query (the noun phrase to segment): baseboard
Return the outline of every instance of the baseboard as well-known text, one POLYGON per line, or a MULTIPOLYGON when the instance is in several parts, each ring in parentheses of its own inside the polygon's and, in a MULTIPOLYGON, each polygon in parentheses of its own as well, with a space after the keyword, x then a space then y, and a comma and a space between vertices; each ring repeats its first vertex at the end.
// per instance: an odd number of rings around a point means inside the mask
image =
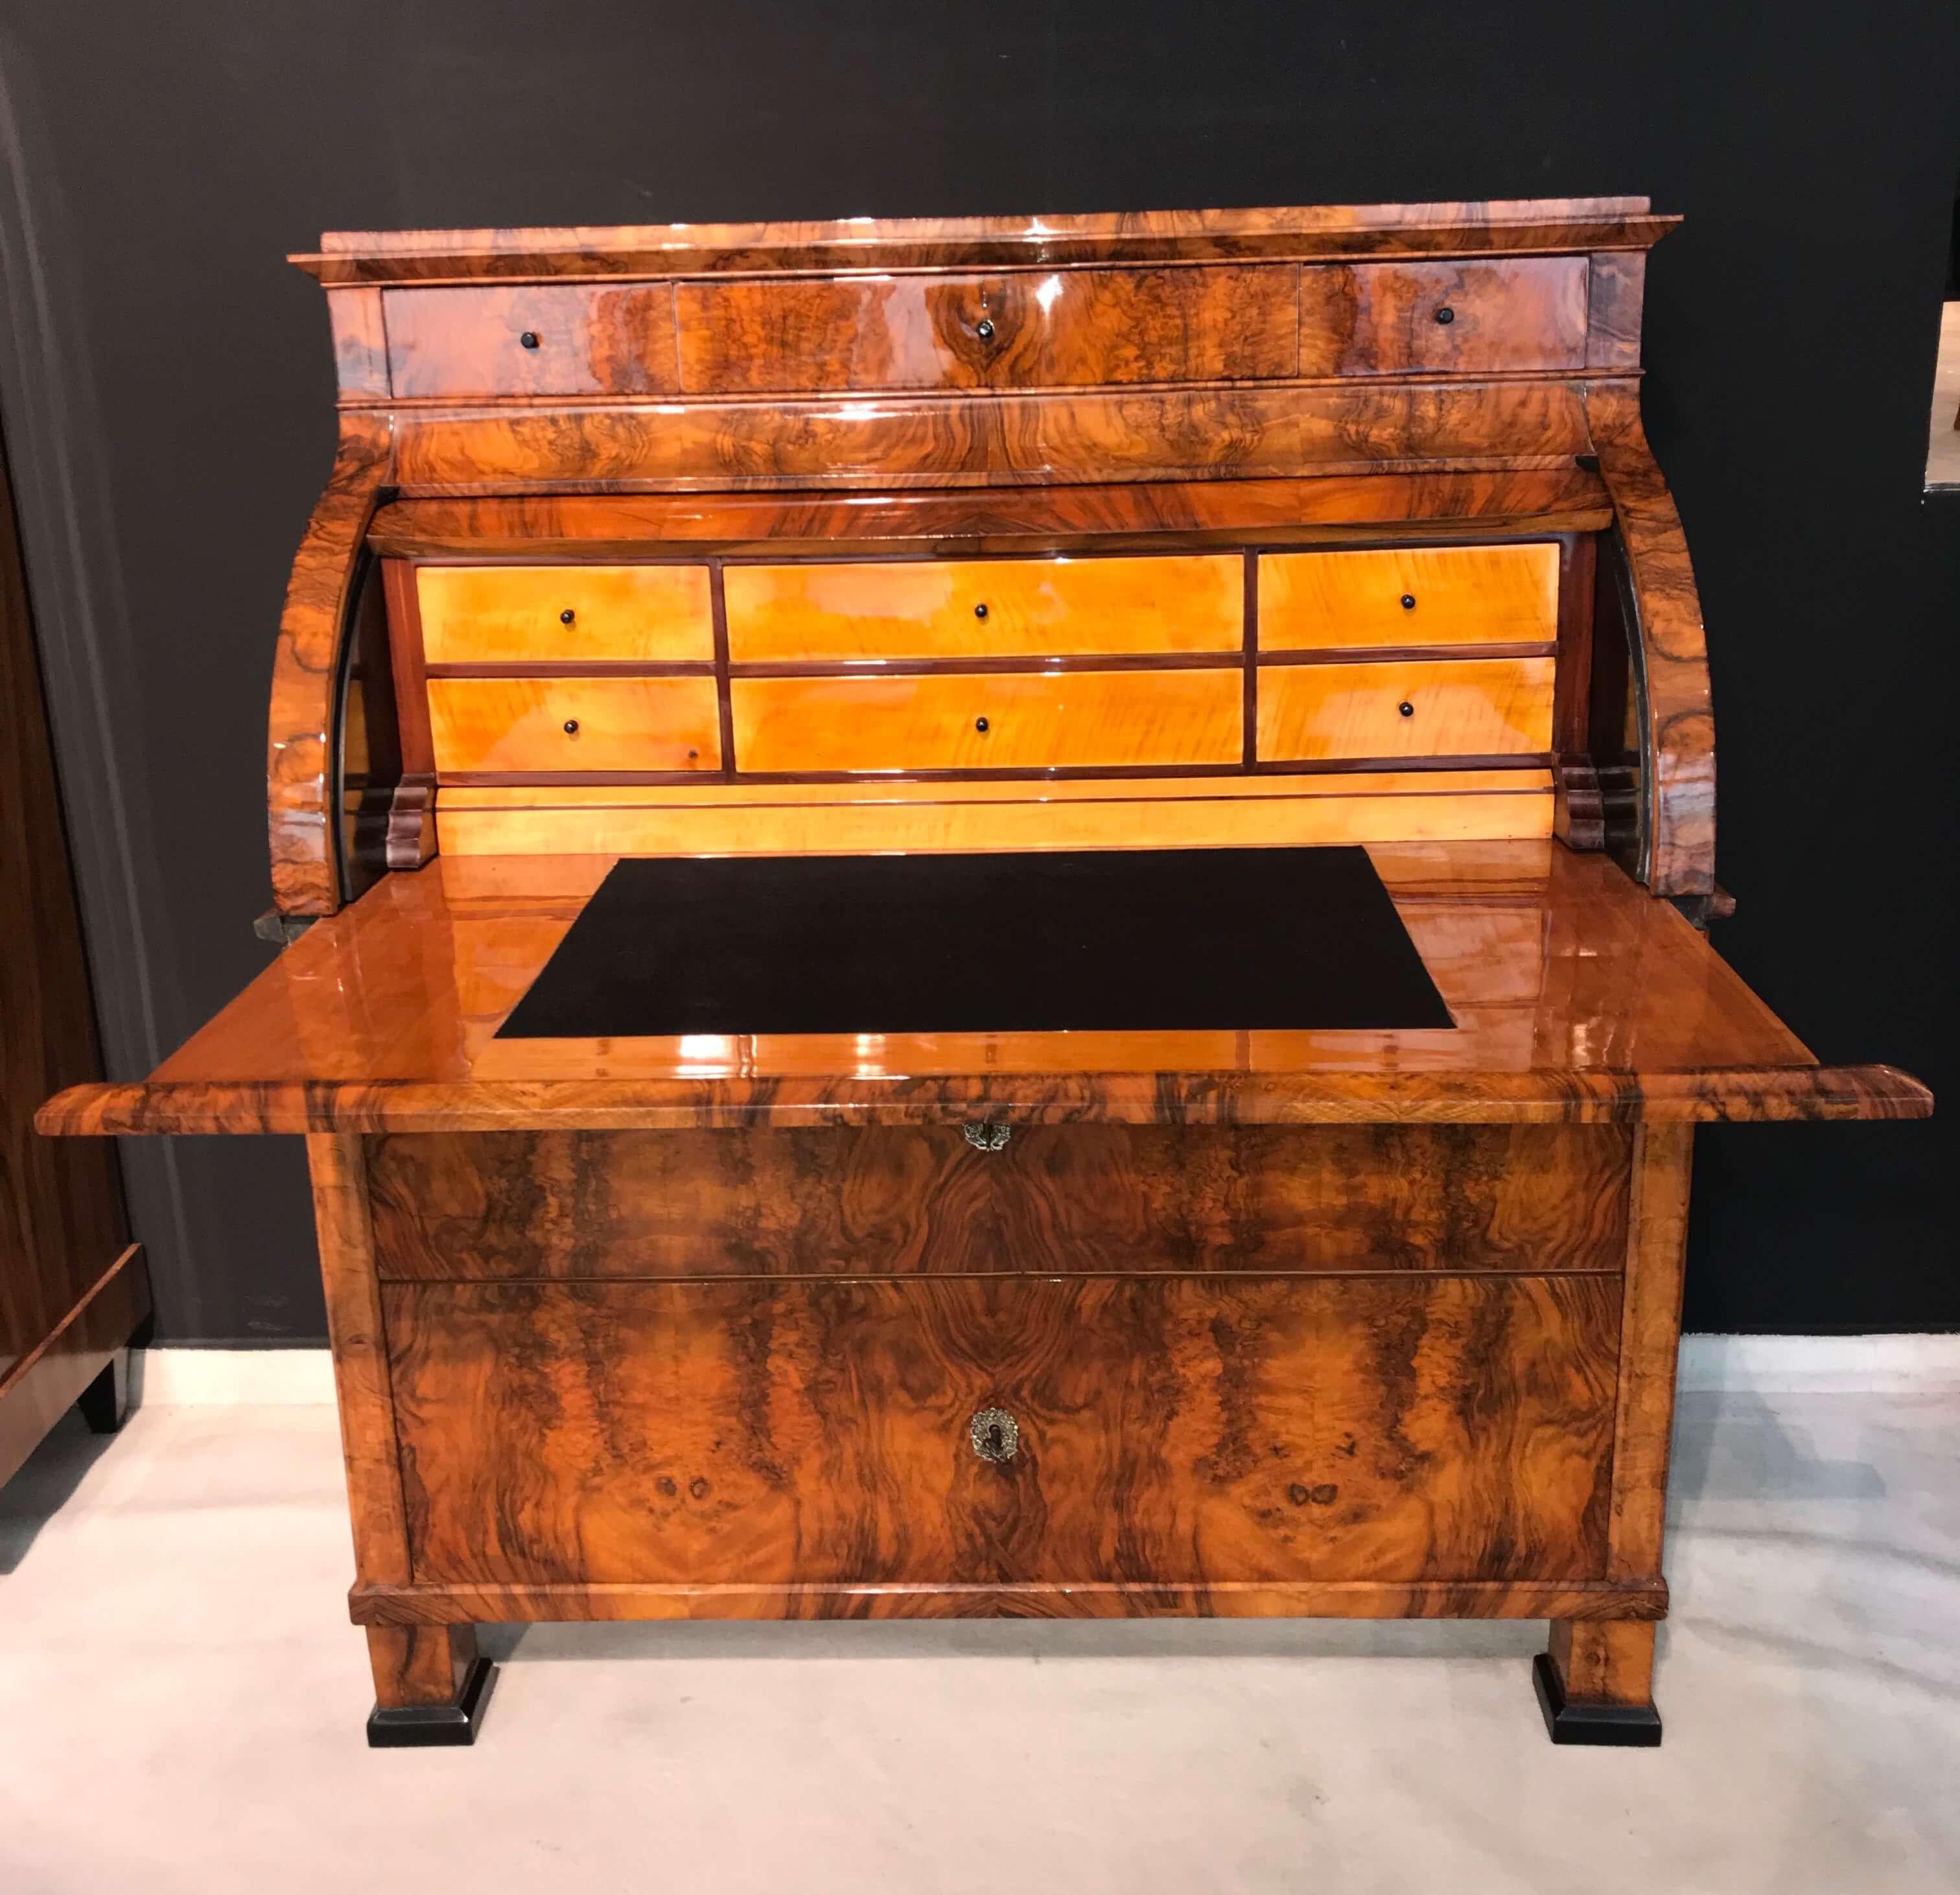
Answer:
MULTIPOLYGON (((1678 1386, 1683 1392, 1933 1393, 1960 1390, 1960 1334, 1901 1334, 1838 1337, 1690 1335, 1682 1338, 1678 1386)), ((330 1358, 325 1348, 247 1349, 164 1347, 146 1351, 141 1367, 141 1399, 145 1406, 304 1405, 332 1403, 335 1397, 330 1358)))

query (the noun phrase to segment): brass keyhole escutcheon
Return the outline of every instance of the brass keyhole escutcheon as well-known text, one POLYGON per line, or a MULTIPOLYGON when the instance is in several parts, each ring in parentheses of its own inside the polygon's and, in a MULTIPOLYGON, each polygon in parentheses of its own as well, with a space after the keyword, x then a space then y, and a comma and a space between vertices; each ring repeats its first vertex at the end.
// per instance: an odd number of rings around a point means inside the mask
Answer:
POLYGON ((963 1134, 968 1143, 978 1151, 986 1153, 996 1153, 1005 1148, 1011 1137, 1012 1127, 1003 1123, 967 1123, 963 1126, 963 1134))
POLYGON ((1007 1410, 997 1407, 987 1407, 976 1412, 969 1422, 969 1438, 973 1451, 979 1459, 998 1464, 1013 1457, 1019 1448, 1020 1431, 1017 1420, 1007 1410))

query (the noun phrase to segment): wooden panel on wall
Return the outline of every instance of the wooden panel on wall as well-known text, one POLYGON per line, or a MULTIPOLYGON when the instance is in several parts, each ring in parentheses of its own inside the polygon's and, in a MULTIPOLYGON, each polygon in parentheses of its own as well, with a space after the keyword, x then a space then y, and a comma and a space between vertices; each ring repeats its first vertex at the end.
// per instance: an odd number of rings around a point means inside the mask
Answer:
POLYGON ((1290 376, 1297 362, 1297 266, 1282 265, 1163 269, 1062 270, 983 276, 857 277, 827 280, 682 283, 676 290, 681 387, 687 393, 721 393, 946 387, 1011 388, 1138 382, 1254 379, 1290 376))
POLYGON ((660 283, 600 287, 551 284, 389 289, 383 292, 389 362, 396 398, 672 393, 677 386, 672 285, 660 283))
POLYGON ((1555 542, 1534 544, 1441 548, 1405 547, 1262 555, 1259 560, 1258 642, 1262 651, 1344 647, 1408 646, 1463 643, 1551 643, 1557 633, 1560 549, 1555 542))
POLYGON ((571 661, 713 661, 714 641, 710 578, 705 565, 590 565, 566 563, 549 565, 424 565, 415 572, 425 658, 428 663, 571 661))
POLYGON ((1415 660, 1262 666, 1258 686, 1258 751, 1262 761, 1437 756, 1489 756, 1545 753, 1549 749, 1555 662, 1553 658, 1490 658, 1430 661, 1415 660))
POLYGON ((1599 1577, 1604 1568, 1618 1319, 1617 1278, 1453 1276, 1196 1278, 390 1285, 383 1292, 417 1581, 784 1582, 1234 1581, 1315 1577, 1407 1580, 1599 1577), (1015 1417, 1018 1451, 996 1463, 974 1452, 969 1422, 988 1406, 1015 1417))
POLYGON ((448 677, 430 681, 428 701, 435 762, 439 772, 711 771, 721 767, 718 692, 712 676, 660 679, 448 677))
POLYGON ((729 565, 724 572, 730 656, 733 662, 1237 651, 1243 642, 1243 559, 1230 554, 1175 557, 911 561, 729 565))
POLYGON ((991 674, 938 674, 878 678, 735 678, 731 684, 736 766, 746 772, 819 772, 1236 763, 1242 753, 1242 673, 1239 669, 991 674))
POLYGON ((1586 259, 1577 256, 1483 262, 1393 263, 1309 266, 1301 272, 1300 374, 1308 376, 1560 370, 1580 368, 1585 361, 1588 269, 1586 259))
POLYGON ((384 1274, 411 1280, 718 1276, 1621 1269, 1628 1244, 1628 1127, 1335 1126, 1329 1127, 1055 1126, 1023 1129, 998 1153, 976 1153, 956 1126, 788 1130, 513 1133, 378 1137, 370 1142, 373 1215, 384 1274))

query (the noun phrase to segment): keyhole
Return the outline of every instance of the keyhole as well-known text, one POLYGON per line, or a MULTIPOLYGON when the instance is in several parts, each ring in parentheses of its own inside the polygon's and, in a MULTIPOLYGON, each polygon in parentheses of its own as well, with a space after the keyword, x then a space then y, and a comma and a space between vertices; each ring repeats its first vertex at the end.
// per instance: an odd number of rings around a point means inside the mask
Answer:
POLYGON ((1004 1439, 1003 1429, 998 1423, 990 1425, 988 1437, 990 1448, 995 1455, 999 1455, 1003 1449, 1004 1439))

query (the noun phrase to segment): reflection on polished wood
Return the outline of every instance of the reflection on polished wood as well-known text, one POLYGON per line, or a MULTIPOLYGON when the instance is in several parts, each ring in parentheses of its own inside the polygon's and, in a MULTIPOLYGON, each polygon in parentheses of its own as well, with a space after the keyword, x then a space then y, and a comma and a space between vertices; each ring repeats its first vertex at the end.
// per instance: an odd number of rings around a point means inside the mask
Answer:
POLYGON ((600 661, 712 661, 714 640, 710 579, 705 565, 641 564, 624 565, 423 565, 415 574, 425 660, 428 664, 600 661))
POLYGON ((1180 558, 902 562, 861 564, 731 565, 725 575, 730 658, 735 662, 894 658, 943 659, 1238 651, 1243 640, 1243 560, 1234 555, 1180 558))
POLYGON ((717 693, 712 677, 652 679, 576 677, 447 677, 431 680, 427 690, 436 767, 443 772, 711 771, 720 766, 717 693))
POLYGON ((1542 755, 1550 750, 1554 668, 1553 659, 1481 658, 1437 662, 1412 660, 1262 667, 1258 683, 1258 754, 1262 761, 1415 756, 1542 755))
POLYGON ((1343 647, 1550 643, 1556 635, 1559 582, 1558 548, 1545 543, 1446 548, 1410 547, 1262 556, 1259 560, 1258 642, 1262 651, 1343 647))
POLYGON ((1302 374, 1375 374, 1407 371, 1493 372, 1577 368, 1585 361, 1588 271, 1585 259, 1570 257, 1496 262, 1371 263, 1312 266, 1301 272, 1302 374))

